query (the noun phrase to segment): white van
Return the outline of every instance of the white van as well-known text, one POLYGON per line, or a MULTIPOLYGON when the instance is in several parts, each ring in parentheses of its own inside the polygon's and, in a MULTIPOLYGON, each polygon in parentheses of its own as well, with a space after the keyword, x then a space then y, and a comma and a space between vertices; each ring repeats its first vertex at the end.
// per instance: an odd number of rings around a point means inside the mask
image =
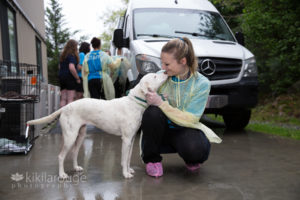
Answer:
POLYGON ((258 84, 256 63, 254 55, 242 45, 244 38, 242 33, 233 34, 223 18, 215 7, 207 0, 130 0, 125 16, 121 17, 117 28, 114 32, 111 52, 115 54, 115 48, 122 48, 122 53, 127 59, 131 61, 132 67, 128 72, 128 81, 133 85, 137 83, 144 74, 160 70, 161 66, 160 55, 163 45, 171 39, 181 37, 188 37, 193 44, 196 56, 198 57, 199 72, 208 78, 211 82, 211 90, 205 113, 221 114, 228 129, 242 129, 248 124, 251 114, 251 110, 257 103, 257 88, 258 84))

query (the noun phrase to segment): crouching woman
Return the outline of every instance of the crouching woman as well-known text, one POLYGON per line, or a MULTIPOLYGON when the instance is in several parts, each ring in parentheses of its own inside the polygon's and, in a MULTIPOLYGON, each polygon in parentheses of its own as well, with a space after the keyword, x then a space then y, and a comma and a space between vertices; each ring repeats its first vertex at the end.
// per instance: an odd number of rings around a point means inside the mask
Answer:
POLYGON ((146 99, 149 106, 143 115, 141 129, 142 129, 141 142, 142 159, 146 165, 146 171, 148 175, 155 177, 159 177, 163 175, 162 158, 161 154, 165 152, 166 147, 172 152, 177 152, 181 158, 185 161, 187 169, 193 171, 199 169, 200 165, 208 159, 211 145, 210 142, 220 143, 221 139, 210 129, 199 122, 205 108, 210 90, 210 84, 209 80, 197 71, 197 62, 191 42, 188 38, 182 38, 180 39, 173 39, 163 46, 161 54, 162 68, 169 77, 168 79, 158 91, 158 93, 150 91, 146 94, 146 99))

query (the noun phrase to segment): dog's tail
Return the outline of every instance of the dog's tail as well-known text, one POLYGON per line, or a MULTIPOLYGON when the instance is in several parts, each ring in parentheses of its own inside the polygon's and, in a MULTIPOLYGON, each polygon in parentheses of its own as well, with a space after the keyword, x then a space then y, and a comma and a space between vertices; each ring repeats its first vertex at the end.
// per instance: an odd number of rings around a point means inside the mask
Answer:
POLYGON ((58 116, 61 114, 62 110, 62 108, 49 115, 41 118, 39 119, 31 120, 27 122, 27 125, 36 125, 41 124, 48 123, 52 121, 58 116))

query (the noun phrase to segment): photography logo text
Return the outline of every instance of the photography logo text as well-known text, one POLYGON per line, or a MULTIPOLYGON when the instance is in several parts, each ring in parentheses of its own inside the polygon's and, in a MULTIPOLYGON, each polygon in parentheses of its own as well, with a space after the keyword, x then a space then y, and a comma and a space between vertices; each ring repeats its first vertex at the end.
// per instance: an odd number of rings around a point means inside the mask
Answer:
POLYGON ((77 185, 79 184, 87 181, 87 177, 85 175, 75 174, 67 179, 64 180, 60 179, 58 175, 52 175, 45 173, 47 172, 37 173, 36 172, 30 173, 26 172, 25 174, 22 174, 18 172, 14 173, 16 174, 11 174, 10 178, 12 182, 11 187, 12 189, 29 188, 35 189, 40 188, 38 189, 51 188, 63 188, 70 187, 70 185, 77 185))
POLYGON ((16 174, 12 174, 11 177, 12 180, 18 182, 24 179, 24 177, 21 173, 20 175, 18 172, 16 174))

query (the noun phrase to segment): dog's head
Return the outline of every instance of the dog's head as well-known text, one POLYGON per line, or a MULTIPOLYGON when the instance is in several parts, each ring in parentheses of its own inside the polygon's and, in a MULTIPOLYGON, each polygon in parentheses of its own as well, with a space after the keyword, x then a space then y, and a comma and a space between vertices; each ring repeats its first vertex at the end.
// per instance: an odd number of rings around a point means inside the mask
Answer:
POLYGON ((140 80, 139 85, 140 89, 144 96, 149 90, 156 91, 157 91, 160 86, 166 81, 168 77, 167 74, 163 73, 148 73, 140 80))

